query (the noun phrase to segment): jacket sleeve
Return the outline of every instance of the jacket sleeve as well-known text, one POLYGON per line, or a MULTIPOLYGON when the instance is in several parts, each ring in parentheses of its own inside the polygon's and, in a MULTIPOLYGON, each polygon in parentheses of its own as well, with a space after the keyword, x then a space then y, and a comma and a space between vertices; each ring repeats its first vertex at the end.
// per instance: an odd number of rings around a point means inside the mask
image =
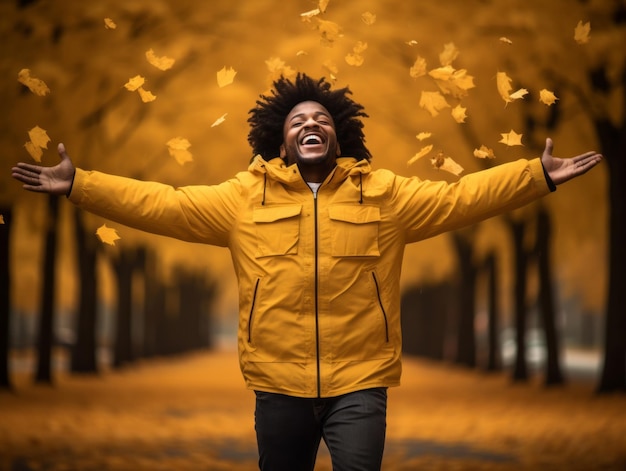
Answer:
POLYGON ((160 183, 143 181, 91 171, 77 169, 69 200, 84 210, 121 224, 148 232, 192 242, 199 242, 225 247, 241 200, 240 195, 241 186, 236 178, 214 186, 192 186, 176 188, 160 183))
POLYGON ((528 160, 522 159, 514 162, 499 165, 489 169, 469 174, 452 184, 440 181, 423 181, 416 178, 405 178, 397 177, 393 193, 394 203, 399 218, 406 230, 406 239, 407 243, 428 238, 449 231, 458 229, 523 206, 551 192, 540 159, 528 160))

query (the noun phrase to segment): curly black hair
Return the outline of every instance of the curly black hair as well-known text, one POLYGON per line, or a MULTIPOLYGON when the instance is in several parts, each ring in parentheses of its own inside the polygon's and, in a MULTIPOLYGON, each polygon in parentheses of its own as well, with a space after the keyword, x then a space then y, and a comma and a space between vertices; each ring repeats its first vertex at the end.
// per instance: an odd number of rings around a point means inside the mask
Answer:
POLYGON ((343 156, 353 157, 359 160, 371 160, 371 155, 365 145, 365 139, 363 131, 363 124, 360 118, 369 116, 363 111, 363 106, 353 101, 349 96, 352 92, 347 87, 331 91, 331 85, 323 77, 317 81, 302 73, 298 73, 294 83, 283 76, 273 82, 273 88, 270 95, 260 95, 260 99, 256 101, 256 106, 250 110, 248 122, 251 128, 247 138, 253 152, 253 156, 260 154, 266 160, 279 156, 280 152, 280 147, 283 142, 283 127, 285 119, 294 106, 304 101, 315 101, 323 105, 330 113, 335 124, 337 139, 343 156))

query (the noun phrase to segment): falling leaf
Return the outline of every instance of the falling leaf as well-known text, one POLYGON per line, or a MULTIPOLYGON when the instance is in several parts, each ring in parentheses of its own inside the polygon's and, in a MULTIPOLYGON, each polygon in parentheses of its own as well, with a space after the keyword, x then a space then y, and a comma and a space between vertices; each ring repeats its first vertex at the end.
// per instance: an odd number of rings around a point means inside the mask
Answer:
POLYGON ((450 111, 453 117, 457 123, 464 123, 466 118, 467 118, 466 112, 467 108, 462 107, 458 105, 450 111))
POLYGON ((159 69, 164 71, 170 69, 173 65, 175 63, 175 59, 164 56, 160 57, 157 57, 154 52, 153 49, 149 49, 145 54, 147 59, 149 63, 159 69))
POLYGON ((30 69, 21 69, 18 73, 18 81, 24 85, 29 88, 30 91, 39 96, 44 96, 50 92, 50 90, 43 80, 30 76, 30 69))
POLYGON ((443 95, 439 92, 434 92, 422 91, 419 104, 420 106, 430 112, 431 116, 437 116, 440 110, 450 106, 445 99, 443 95))
POLYGON ((272 57, 265 62, 269 71, 270 71, 272 80, 278 78, 282 76, 289 79, 295 77, 298 71, 287 65, 284 61, 277 57, 272 57))
POLYGON ((466 96, 468 90, 474 87, 473 77, 467 73, 465 69, 456 70, 451 65, 430 70, 429 75, 434 78, 437 85, 444 94, 450 94, 458 98, 466 96))
POLYGON ((127 90, 131 91, 135 91, 141 87, 142 87, 145 82, 145 78, 139 75, 137 75, 133 77, 129 79, 129 80, 124 86, 127 90))
POLYGON ((145 103, 151 102, 155 100, 156 100, 156 96, 151 93, 150 91, 146 90, 142 87, 139 87, 137 90, 140 96, 142 101, 145 103))
POLYGON ((170 155, 175 158, 179 165, 184 165, 185 163, 193 160, 193 155, 187 150, 191 145, 189 141, 185 138, 179 137, 170 139, 166 144, 170 155))
POLYGON ((499 142, 509 146, 523 145, 521 141, 523 134, 517 134, 513 129, 508 133, 501 133, 502 138, 499 142))
POLYGON ((439 56, 441 66, 446 66, 451 64, 459 55, 459 51, 453 43, 448 43, 444 45, 444 49, 439 56))
POLYGON ((523 98, 524 96, 528 94, 528 90, 524 88, 522 88, 518 90, 510 95, 509 97, 512 101, 515 100, 523 98))
POLYGON ((579 44, 585 44, 589 41, 590 27, 590 22, 584 23, 580 20, 575 28, 574 35, 574 40, 579 44))
POLYGON ((40 162, 41 162, 43 154, 43 152, 41 148, 35 145, 30 141, 29 141, 24 144, 24 146, 27 151, 35 161, 40 162))
POLYGON ((336 78, 339 72, 337 65, 331 60, 327 60, 323 63, 323 67, 329 72, 331 80, 336 80, 336 78))
POLYGON ((505 37, 500 37, 499 40, 500 42, 511 45, 512 43, 512 42, 509 38, 505 37))
POLYGON ((104 24, 106 29, 116 29, 117 27, 116 23, 110 18, 104 18, 104 24))
POLYGON ((432 149, 434 145, 428 145, 423 147, 422 148, 422 149, 415 154, 407 163, 407 165, 411 165, 412 164, 429 153, 432 149))
POLYGON ((474 157, 481 158, 486 159, 484 158, 494 159, 495 157, 493 150, 483 145, 478 149, 474 149, 473 153, 474 157))
POLYGON ((330 21, 316 18, 317 22, 316 28, 321 36, 320 43, 324 46, 330 47, 333 46, 335 41, 343 36, 341 28, 337 23, 330 21))
POLYGON ((308 53, 307 52, 303 50, 300 50, 296 52, 296 56, 298 57, 306 55, 308 55, 308 53))
POLYGON ((420 141, 422 141, 431 137, 432 134, 429 132, 421 132, 415 136, 420 141))
POLYGON ((231 66, 227 69, 225 65, 222 69, 217 72, 217 82, 219 87, 221 88, 226 86, 232 84, 237 73, 231 66))
POLYGON ((39 147, 47 149, 47 146, 51 139, 48 136, 46 131, 38 126, 36 126, 27 132, 31 142, 35 145, 39 147))
POLYGON ((219 125, 223 123, 225 120, 228 113, 224 113, 223 115, 213 122, 213 124, 211 124, 211 127, 214 127, 219 125))
POLYGON ((361 41, 357 41, 357 42, 353 49, 353 52, 346 55, 345 59, 348 64, 354 66, 360 66, 364 63, 364 58, 361 53, 367 49, 367 43, 361 41))
POLYGON ((301 13, 300 15, 302 20, 305 21, 310 22, 312 18, 320 14, 321 12, 319 8, 315 8, 317 9, 310 10, 306 12, 301 13))
POLYGON ((368 11, 365 11, 361 16, 362 21, 367 25, 370 26, 374 24, 376 20, 376 15, 368 11))
POLYGON ((435 157, 431 159, 432 165, 437 169, 443 170, 458 176, 464 171, 464 168, 457 163, 451 158, 446 156, 440 151, 435 157))
POLYGON ((427 73, 427 65, 426 61, 422 56, 418 56, 409 71, 409 75, 413 78, 417 78, 423 76, 427 73))
POLYGON ((318 5, 319 10, 323 13, 326 11, 328 5, 330 0, 319 0, 318 5))
POLYGON ((541 91, 540 89, 540 94, 539 101, 549 106, 555 103, 558 99, 553 92, 546 89, 542 89, 541 91))
POLYGON ((100 241, 107 244, 114 246, 115 245, 115 241, 120 239, 115 229, 107 227, 105 223, 97 229, 96 234, 100 241))
POLYGON ((418 41, 414 40, 410 40, 405 42, 406 44, 412 47, 417 45, 418 43, 418 41))

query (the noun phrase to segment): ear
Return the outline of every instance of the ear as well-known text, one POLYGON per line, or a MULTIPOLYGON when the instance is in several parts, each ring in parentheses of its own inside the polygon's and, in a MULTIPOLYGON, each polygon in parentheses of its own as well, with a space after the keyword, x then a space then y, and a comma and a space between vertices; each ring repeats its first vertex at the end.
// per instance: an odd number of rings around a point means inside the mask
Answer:
POLYGON ((281 159, 285 159, 286 155, 286 152, 284 144, 285 143, 281 144, 279 149, 280 151, 279 155, 281 159))
POLYGON ((337 142, 337 148, 336 153, 338 157, 341 156, 341 150, 339 145, 337 142))

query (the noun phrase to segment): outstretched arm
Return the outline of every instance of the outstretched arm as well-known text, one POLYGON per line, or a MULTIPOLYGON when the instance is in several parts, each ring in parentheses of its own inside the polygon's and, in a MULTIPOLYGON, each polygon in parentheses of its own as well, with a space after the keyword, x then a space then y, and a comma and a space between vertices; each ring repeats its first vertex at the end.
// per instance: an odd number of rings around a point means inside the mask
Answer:
POLYGON ((61 162, 55 166, 47 167, 20 162, 16 166, 12 168, 12 177, 23 183, 23 188, 30 191, 61 195, 68 195, 70 191, 75 172, 75 168, 69 156, 67 155, 64 144, 60 143, 58 146, 58 151, 61 158, 61 162))
POLYGON ((557 185, 568 181, 576 177, 585 173, 598 164, 602 159, 602 155, 594 151, 590 151, 572 158, 565 159, 552 156, 553 148, 553 143, 551 139, 547 138, 545 148, 541 160, 544 168, 552 181, 557 185))

